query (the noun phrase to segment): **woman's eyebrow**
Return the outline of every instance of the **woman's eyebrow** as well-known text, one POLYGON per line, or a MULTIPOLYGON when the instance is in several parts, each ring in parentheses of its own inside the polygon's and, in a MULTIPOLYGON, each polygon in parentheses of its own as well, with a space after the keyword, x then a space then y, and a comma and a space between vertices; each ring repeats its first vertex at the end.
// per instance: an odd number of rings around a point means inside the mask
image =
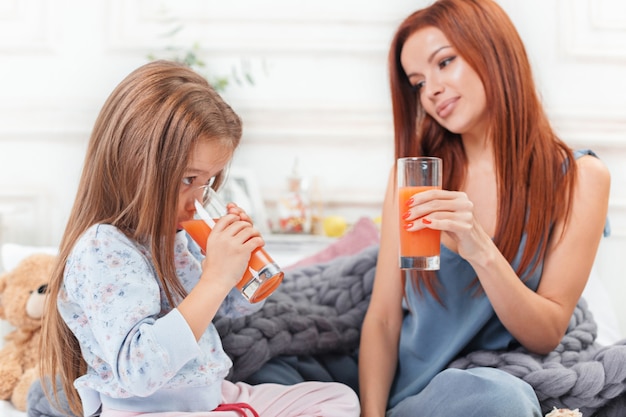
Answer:
MULTIPOLYGON (((427 64, 431 64, 437 54, 441 51, 448 48, 452 48, 451 45, 445 45, 438 48, 430 54, 427 60, 427 64)), ((416 76, 420 76, 423 74, 416 72, 411 73, 407 74, 407 77, 410 78, 416 76)))
POLYGON ((448 48, 452 48, 451 47, 450 45, 445 45, 441 47, 432 52, 429 57, 427 61, 429 63, 431 63, 436 55, 441 51, 448 48))

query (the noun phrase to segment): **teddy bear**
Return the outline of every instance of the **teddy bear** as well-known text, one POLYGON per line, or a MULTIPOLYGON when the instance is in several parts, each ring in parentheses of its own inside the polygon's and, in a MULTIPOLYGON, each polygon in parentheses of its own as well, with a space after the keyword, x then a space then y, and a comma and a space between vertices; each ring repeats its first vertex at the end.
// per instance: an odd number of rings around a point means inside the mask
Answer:
POLYGON ((0 277, 0 319, 7 321, 14 329, 5 336, 5 342, 0 352, 0 400, 9 400, 17 410, 26 411, 28 391, 31 385, 39 376, 39 369, 38 365, 43 311, 47 295, 47 287, 56 257, 50 254, 36 253, 25 258, 12 270, 4 272, 0 277))

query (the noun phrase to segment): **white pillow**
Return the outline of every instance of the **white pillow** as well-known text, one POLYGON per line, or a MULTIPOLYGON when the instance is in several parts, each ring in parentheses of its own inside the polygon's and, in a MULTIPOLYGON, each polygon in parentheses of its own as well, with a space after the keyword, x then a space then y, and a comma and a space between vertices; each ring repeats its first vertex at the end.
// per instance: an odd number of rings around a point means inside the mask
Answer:
POLYGON ((603 346, 613 344, 623 339, 620 329, 619 321, 614 307, 606 287, 602 281, 594 266, 591 272, 586 286, 583 292, 582 297, 586 300, 598 327, 598 335, 596 341, 603 346))
POLYGON ((0 270, 7 271, 14 269, 19 262, 26 257, 36 253, 46 253, 56 255, 58 252, 58 248, 50 246, 28 246, 11 243, 6 243, 2 245, 0 257, 0 270))

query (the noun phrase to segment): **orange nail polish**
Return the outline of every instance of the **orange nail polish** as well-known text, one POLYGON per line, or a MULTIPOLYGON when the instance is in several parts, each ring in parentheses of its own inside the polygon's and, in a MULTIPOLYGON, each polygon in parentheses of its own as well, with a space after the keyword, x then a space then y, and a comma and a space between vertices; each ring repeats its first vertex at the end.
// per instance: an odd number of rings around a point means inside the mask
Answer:
POLYGON ((414 202, 414 199, 413 198, 409 198, 411 199, 407 200, 406 204, 407 206, 411 206, 414 202))
POLYGON ((422 223, 429 225, 433 223, 429 220, 430 219, 425 218, 422 218, 422 223))
POLYGON ((409 216, 410 218, 411 213, 408 211, 406 212, 402 215, 402 218, 406 220, 409 216))
POLYGON ((404 225, 404 227, 405 229, 409 229, 413 227, 413 223, 408 223, 404 225))

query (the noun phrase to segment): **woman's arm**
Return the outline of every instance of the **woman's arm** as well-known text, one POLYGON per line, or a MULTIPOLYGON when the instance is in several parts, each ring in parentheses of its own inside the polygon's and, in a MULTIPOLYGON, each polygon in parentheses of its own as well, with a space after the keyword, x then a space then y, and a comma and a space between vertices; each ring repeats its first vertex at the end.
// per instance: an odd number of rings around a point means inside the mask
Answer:
POLYGON ((397 351, 402 319, 403 282, 398 263, 398 220, 394 178, 393 171, 390 176, 383 208, 381 231, 381 240, 372 297, 362 327, 359 357, 359 379, 362 417, 381 417, 385 415, 389 392, 397 364, 397 351))
POLYGON ((493 297, 500 300, 498 308, 507 320, 505 324, 521 343, 541 353, 546 353, 554 349, 563 337, 574 309, 587 282, 603 232, 607 216, 610 186, 610 176, 608 170, 600 160, 592 156, 587 156, 577 159, 578 173, 571 213, 567 223, 556 224, 545 259, 543 274, 536 294, 524 299, 524 315, 510 313, 511 306, 505 306, 504 295, 497 291, 493 297), (532 323, 543 323, 542 327, 532 323))
MULTIPOLYGON (((415 198, 414 214, 416 218, 427 216, 431 223, 428 227, 440 229, 449 235, 458 246, 458 251, 473 267, 501 322, 521 344, 531 351, 542 354, 552 351, 563 337, 574 309, 588 279, 605 223, 608 207, 610 175, 603 163, 595 157, 585 156, 577 160, 578 172, 568 224, 555 224, 544 263, 543 275, 536 293, 526 287, 483 229, 474 216, 473 206, 464 193, 441 191, 422 193, 415 198)), ((416 228, 425 227, 421 222, 415 221, 416 228)))

